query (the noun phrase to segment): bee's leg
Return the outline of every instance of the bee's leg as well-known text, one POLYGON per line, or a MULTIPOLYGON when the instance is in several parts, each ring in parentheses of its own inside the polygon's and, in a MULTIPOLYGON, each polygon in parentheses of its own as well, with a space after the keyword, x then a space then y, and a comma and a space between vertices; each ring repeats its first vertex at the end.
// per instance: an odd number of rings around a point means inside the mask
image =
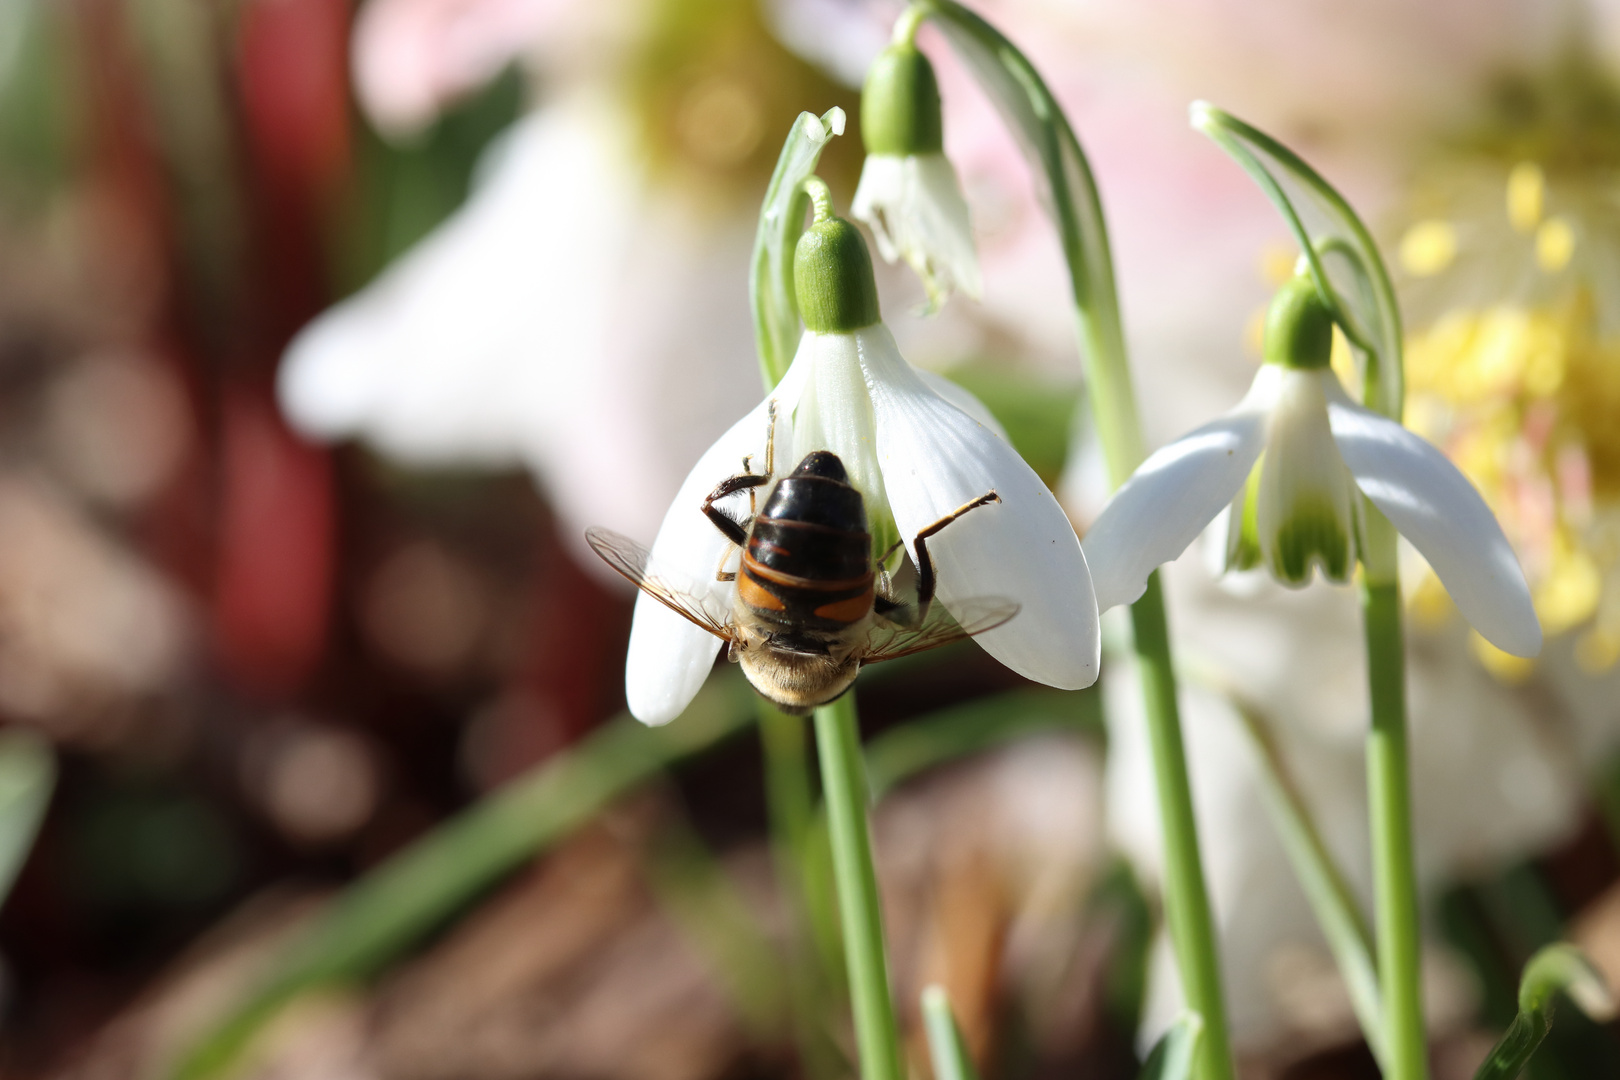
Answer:
POLYGON ((738 546, 744 546, 747 538, 747 528, 712 504, 718 500, 740 491, 747 490, 767 483, 771 478, 767 475, 745 474, 731 477, 721 483, 703 501, 701 510, 730 542, 738 546))
MULTIPOLYGON (((774 398, 768 402, 768 420, 764 475, 768 478, 774 475, 774 456, 776 421, 776 402, 774 398)), ((756 493, 754 489, 749 488, 750 518, 757 514, 756 493)), ((751 471, 752 455, 746 455, 743 462, 745 474, 751 471)))
POLYGON ((723 552, 716 569, 715 580, 719 582, 730 582, 735 580, 737 576, 736 572, 726 571, 724 567, 732 552, 732 547, 728 546, 723 552))
POLYGON ((927 618, 937 585, 936 573, 933 561, 926 548, 926 540, 974 508, 1001 501, 999 496, 993 489, 986 494, 968 502, 919 532, 915 541, 915 551, 918 576, 915 624, 920 626, 927 618))
POLYGON ((750 490, 750 518, 754 512, 753 489, 768 483, 772 478, 774 466, 774 439, 776 419, 776 406, 773 398, 768 407, 769 422, 767 432, 765 472, 761 474, 746 472, 751 466, 752 455, 745 456, 743 463, 745 472, 731 477, 719 484, 703 501, 701 510, 732 543, 743 547, 747 537, 747 528, 713 505, 716 501, 743 490, 750 490))
MULTIPOLYGON (((876 561, 876 580, 874 588, 874 610, 880 617, 893 618, 896 612, 906 611, 907 605, 895 598, 893 583, 885 565, 892 555, 903 547, 903 540, 897 540, 876 561)), ((903 615, 899 621, 904 621, 903 615)))

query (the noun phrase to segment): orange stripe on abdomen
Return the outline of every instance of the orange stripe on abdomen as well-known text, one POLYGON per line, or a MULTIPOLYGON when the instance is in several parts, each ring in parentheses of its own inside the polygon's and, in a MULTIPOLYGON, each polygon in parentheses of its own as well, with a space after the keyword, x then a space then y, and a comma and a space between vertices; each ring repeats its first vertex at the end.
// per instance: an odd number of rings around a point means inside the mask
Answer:
POLYGON ((786 606, 782 599, 777 596, 748 574, 745 567, 744 573, 740 574, 737 579, 738 598, 745 604, 758 609, 776 611, 785 611, 786 606))
POLYGON ((837 622, 852 623, 864 617, 873 605, 873 591, 869 589, 859 595, 827 604, 815 609, 814 613, 817 617, 837 622))

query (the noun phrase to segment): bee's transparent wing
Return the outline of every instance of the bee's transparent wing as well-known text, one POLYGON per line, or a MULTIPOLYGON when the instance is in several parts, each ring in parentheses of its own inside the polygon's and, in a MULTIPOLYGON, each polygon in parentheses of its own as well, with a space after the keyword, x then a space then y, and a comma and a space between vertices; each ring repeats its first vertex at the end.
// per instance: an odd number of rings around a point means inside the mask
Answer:
POLYGON ((870 633, 866 650, 861 658, 863 665, 889 660, 934 648, 993 629, 1007 622, 1017 614, 1020 605, 1005 597, 985 597, 953 602, 954 613, 947 611, 942 603, 935 601, 925 622, 919 627, 886 626, 881 624, 870 633))
POLYGON ((610 566, 642 590, 691 622, 729 642, 733 635, 721 606, 713 599, 706 600, 685 576, 650 565, 650 552, 636 541, 606 528, 592 527, 586 530, 586 539, 593 550, 610 566))

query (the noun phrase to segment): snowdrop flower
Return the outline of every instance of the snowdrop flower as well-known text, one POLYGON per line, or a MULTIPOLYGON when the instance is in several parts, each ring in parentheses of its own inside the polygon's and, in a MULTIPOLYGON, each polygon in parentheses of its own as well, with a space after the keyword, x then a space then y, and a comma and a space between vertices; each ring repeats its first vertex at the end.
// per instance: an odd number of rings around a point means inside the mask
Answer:
POLYGON ((653 530, 688 461, 730 423, 751 397, 738 386, 754 369, 746 354, 754 337, 747 302, 730 283, 748 260, 753 221, 700 215, 683 190, 647 177, 638 162, 632 117, 615 97, 587 87, 569 90, 527 116, 489 150, 467 204, 368 286, 315 320, 291 343, 279 375, 280 404, 299 432, 322 441, 357 437, 393 459, 417 467, 498 467, 527 464, 574 539, 594 522, 632 533, 653 530))
POLYGON ((1534 656, 1540 649, 1541 632, 1518 561, 1491 512, 1471 485, 1439 451, 1403 427, 1350 401, 1330 367, 1332 320, 1308 276, 1298 275, 1280 290, 1267 317, 1264 365, 1246 396, 1233 411, 1153 454, 1109 503, 1087 536, 1088 559, 1096 568, 1100 609, 1135 601, 1155 567, 1176 557, 1229 503, 1227 568, 1265 565, 1275 579, 1292 587, 1307 584, 1315 567, 1332 581, 1346 582, 1355 566, 1361 524, 1358 488, 1426 558, 1466 619, 1491 643, 1513 655, 1534 656))
POLYGON ((901 41, 886 49, 871 66, 862 95, 862 135, 867 155, 853 205, 854 215, 871 226, 883 257, 891 263, 903 257, 924 282, 931 310, 937 310, 954 289, 978 299, 982 289, 967 206, 954 168, 943 152, 940 94, 932 65, 911 41, 901 41))
MULTIPOLYGON (((1027 678, 1070 690, 1090 685, 1097 676, 1099 644, 1095 601, 1085 559, 1071 525, 1048 489, 999 432, 983 406, 964 391, 908 365, 881 319, 869 254, 855 226, 832 215, 824 187, 817 193, 816 222, 799 242, 795 263, 796 287, 806 330, 793 363, 773 392, 711 447, 692 469, 666 516, 647 559, 661 580, 696 603, 711 624, 731 626, 739 587, 715 572, 724 565, 736 566, 737 548, 701 510, 704 498, 725 479, 767 460, 767 436, 777 479, 815 450, 835 453, 864 501, 876 559, 886 532, 903 539, 915 558, 918 533, 993 490, 998 500, 973 508, 927 539, 927 551, 938 571, 937 599, 954 615, 970 599, 995 597, 1018 604, 1017 616, 975 638, 991 655, 1027 678)), ((638 598, 628 654, 625 690, 632 714, 652 725, 667 722, 684 710, 708 674, 722 638, 642 593, 638 598)), ((855 677, 853 664, 840 691, 855 677)))

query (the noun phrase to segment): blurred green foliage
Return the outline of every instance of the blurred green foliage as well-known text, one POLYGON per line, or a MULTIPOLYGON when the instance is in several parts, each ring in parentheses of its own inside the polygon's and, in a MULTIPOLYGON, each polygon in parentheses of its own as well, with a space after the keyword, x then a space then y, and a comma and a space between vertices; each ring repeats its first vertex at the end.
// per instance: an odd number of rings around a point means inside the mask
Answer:
POLYGON ((30 0, 7 0, 0 4, 0 198, 11 210, 39 214, 71 173, 82 150, 84 103, 76 53, 69 47, 68 30, 59 7, 30 0))
POLYGON ((1006 429, 1014 447, 1050 487, 1056 484, 1062 473, 1070 451, 1082 391, 1078 383, 1062 383, 1043 377, 1019 372, 1006 363, 983 358, 952 368, 946 373, 951 380, 976 395, 1006 429))

